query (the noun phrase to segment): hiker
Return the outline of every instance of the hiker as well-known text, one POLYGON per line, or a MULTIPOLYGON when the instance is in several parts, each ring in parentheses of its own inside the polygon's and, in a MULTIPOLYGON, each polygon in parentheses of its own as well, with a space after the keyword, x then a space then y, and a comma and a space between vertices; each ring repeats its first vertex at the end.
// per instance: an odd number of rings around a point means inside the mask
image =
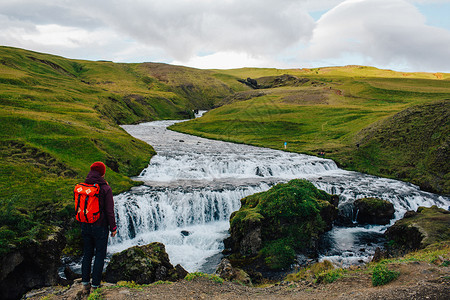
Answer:
POLYGON ((83 293, 89 294, 91 287, 90 279, 92 259, 95 253, 95 257, 92 272, 92 288, 97 289, 100 285, 107 249, 108 235, 110 231, 113 238, 117 233, 117 229, 114 212, 114 206, 112 190, 104 178, 106 167, 103 162, 95 162, 90 166, 90 171, 86 178, 84 183, 87 185, 97 184, 99 188, 98 197, 98 207, 99 215, 98 219, 93 222, 81 220, 81 225, 82 237, 84 244, 83 248, 82 271, 82 275, 83 293))

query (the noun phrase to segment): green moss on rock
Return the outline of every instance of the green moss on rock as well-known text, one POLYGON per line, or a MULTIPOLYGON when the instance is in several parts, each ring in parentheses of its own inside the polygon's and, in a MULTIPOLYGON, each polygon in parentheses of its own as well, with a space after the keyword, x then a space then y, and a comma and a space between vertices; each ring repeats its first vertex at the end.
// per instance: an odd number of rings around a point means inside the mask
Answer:
POLYGON ((356 222, 364 224, 377 224, 384 225, 389 223, 394 216, 395 210, 393 204, 388 201, 376 198, 363 198, 361 199, 357 199, 354 203, 355 211, 357 211, 356 222))
POLYGON ((134 246, 112 256, 111 260, 106 269, 105 274, 105 280, 109 282, 128 281, 133 281, 139 284, 146 284, 162 280, 176 281, 183 278, 188 273, 180 266, 173 267, 165 250, 164 244, 156 242, 142 246, 134 246))
POLYGON ((407 212, 403 219, 399 220, 385 232, 388 239, 394 247, 409 250, 423 248, 429 245, 443 241, 447 241, 450 240, 450 212, 437 206, 433 206, 429 208, 423 207, 419 207, 416 213, 407 212))
POLYGON ((230 223, 231 241, 227 241, 233 253, 233 262, 240 264, 259 264, 259 268, 280 269, 287 267, 293 263, 296 253, 302 251, 310 254, 315 252, 316 244, 320 234, 331 228, 333 222, 337 215, 337 208, 331 203, 336 201, 332 195, 318 189, 311 183, 305 180, 296 179, 284 184, 278 184, 267 191, 242 198, 240 210, 231 214, 230 223))

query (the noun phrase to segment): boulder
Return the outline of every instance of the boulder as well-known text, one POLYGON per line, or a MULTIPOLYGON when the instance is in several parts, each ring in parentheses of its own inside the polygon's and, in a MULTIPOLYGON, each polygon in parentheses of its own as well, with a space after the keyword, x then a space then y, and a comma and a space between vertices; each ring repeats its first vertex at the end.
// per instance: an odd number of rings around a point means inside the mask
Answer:
POLYGON ((231 263, 228 259, 224 258, 217 267, 215 273, 216 274, 220 277, 226 280, 231 281, 237 281, 243 284, 251 286, 252 282, 250 277, 246 272, 241 269, 237 268, 234 268, 231 263))
POLYGON ((371 262, 378 262, 382 260, 382 259, 386 259, 390 256, 389 255, 388 251, 384 250, 383 250, 379 247, 377 247, 373 256, 371 262))
MULTIPOLYGON (((234 226, 229 229, 231 234, 230 239, 232 241, 231 248, 236 250, 243 256, 255 256, 261 248, 262 242, 261 232, 261 228, 262 224, 259 218, 248 218, 250 219, 243 220, 240 224, 240 226, 234 226)), ((232 214, 231 219, 234 215, 232 214)))
POLYGON ((32 289, 40 288, 45 286, 56 285, 60 283, 60 278, 58 272, 62 250, 65 245, 65 239, 62 228, 57 227, 48 228, 47 236, 38 241, 33 241, 22 248, 11 251, 0 259, 0 283, 1 299, 15 299, 20 298, 23 294, 32 289))
POLYGON ((105 281, 115 283, 119 281, 133 281, 139 284, 147 284, 162 280, 163 281, 176 281, 185 277, 188 273, 179 265, 173 267, 169 260, 168 254, 166 253, 164 244, 156 242, 142 246, 135 246, 127 249, 119 253, 115 253, 112 257, 106 269, 104 276, 105 281))
POLYGON ((419 207, 416 213, 411 212, 407 212, 401 220, 396 221, 394 225, 388 228, 385 233, 386 237, 392 246, 393 248, 405 250, 407 251, 424 248, 429 245, 443 241, 447 241, 450 240, 450 211, 433 206, 429 208, 423 207, 419 207))
POLYGON ((330 229, 337 216, 337 208, 331 203, 337 203, 337 198, 318 189, 311 183, 305 180, 296 179, 284 184, 279 184, 264 192, 255 194, 241 199, 241 208, 230 216, 230 236, 224 243, 228 248, 225 253, 231 253, 229 258, 233 266, 244 269, 249 274, 253 271, 268 273, 285 269, 295 262, 296 254, 303 253, 312 257, 317 255, 319 235, 330 229))
POLYGON ((356 213, 356 221, 361 224, 373 224, 384 225, 389 224, 390 220, 394 217, 395 210, 393 204, 388 201, 380 199, 374 198, 362 198, 354 201, 354 210, 356 213))

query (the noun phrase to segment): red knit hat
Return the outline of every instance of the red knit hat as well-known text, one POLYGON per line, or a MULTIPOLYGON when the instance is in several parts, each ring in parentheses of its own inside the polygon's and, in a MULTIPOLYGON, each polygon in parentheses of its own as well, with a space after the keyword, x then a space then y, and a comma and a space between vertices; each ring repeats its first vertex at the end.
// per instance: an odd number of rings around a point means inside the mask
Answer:
POLYGON ((106 167, 104 163, 102 162, 95 162, 90 166, 90 170, 94 170, 98 172, 102 176, 104 175, 106 171, 106 167))

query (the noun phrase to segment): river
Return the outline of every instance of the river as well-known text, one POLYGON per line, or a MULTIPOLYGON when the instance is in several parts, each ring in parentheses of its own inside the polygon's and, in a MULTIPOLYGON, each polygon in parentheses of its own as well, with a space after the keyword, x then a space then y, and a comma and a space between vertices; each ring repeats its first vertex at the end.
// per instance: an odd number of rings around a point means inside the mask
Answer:
MULTIPOLYGON (((164 243, 172 264, 180 264, 190 272, 197 271, 212 272, 220 259, 223 248, 223 239, 228 236, 230 214, 240 208, 240 199, 248 195, 267 190, 274 184, 296 178, 308 179, 317 187, 340 197, 339 209, 345 214, 352 214, 352 201, 364 197, 376 197, 391 201, 396 209, 395 219, 400 219, 407 210, 415 210, 420 206, 436 205, 447 208, 450 204, 449 198, 421 191, 416 185, 339 169, 332 160, 299 154, 207 139, 179 133, 166 129, 170 125, 181 121, 156 121, 142 124, 122 126, 129 134, 152 145, 158 153, 135 180, 144 181, 143 185, 114 197, 118 228, 117 238, 110 239, 109 254, 119 252, 129 247, 158 241, 164 243)), ((354 227, 336 227, 324 237, 321 259, 331 259, 335 264, 345 266, 368 261, 376 248, 382 241, 382 234, 387 226, 358 226, 354 227)))

